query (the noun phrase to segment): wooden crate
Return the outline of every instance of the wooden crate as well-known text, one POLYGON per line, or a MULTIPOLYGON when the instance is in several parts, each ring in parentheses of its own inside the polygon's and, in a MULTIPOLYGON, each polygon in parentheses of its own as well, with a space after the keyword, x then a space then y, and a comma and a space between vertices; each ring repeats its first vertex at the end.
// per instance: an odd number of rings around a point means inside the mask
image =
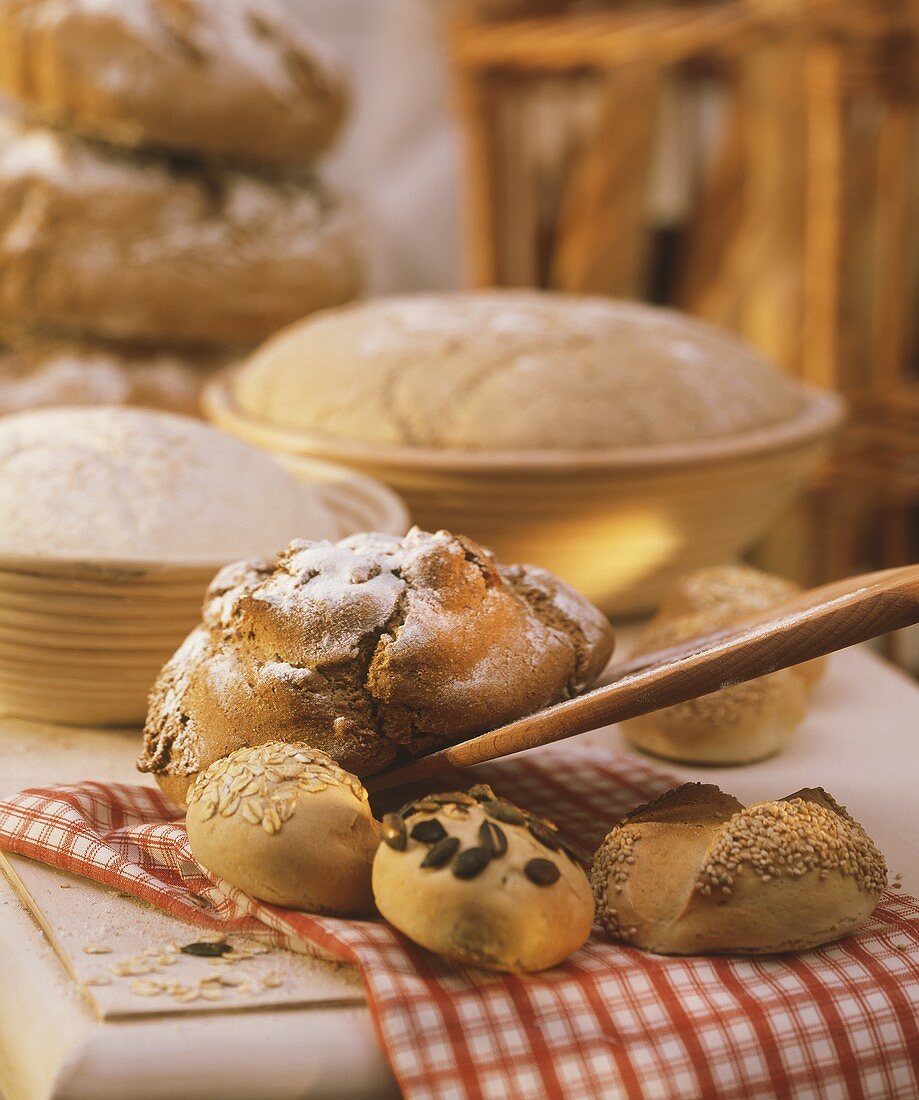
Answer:
POLYGON ((465 172, 467 281, 472 285, 529 285, 665 301, 733 329, 793 374, 848 396, 853 416, 836 454, 809 495, 785 517, 757 553, 763 565, 812 583, 869 566, 894 565, 919 558, 919 426, 916 361, 919 338, 919 6, 915 0, 726 0, 720 3, 673 3, 511 4, 516 18, 501 18, 497 0, 479 0, 456 18, 451 38, 457 102, 466 142, 465 172), (667 173, 677 177, 675 201, 666 197, 667 173))

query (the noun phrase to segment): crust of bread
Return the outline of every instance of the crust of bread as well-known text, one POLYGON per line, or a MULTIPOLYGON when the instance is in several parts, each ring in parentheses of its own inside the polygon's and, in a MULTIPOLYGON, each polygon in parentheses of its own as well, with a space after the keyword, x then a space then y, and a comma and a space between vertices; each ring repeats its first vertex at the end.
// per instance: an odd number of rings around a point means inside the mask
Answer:
POLYGON ((26 126, 0 117, 0 316, 7 323, 137 342, 211 345, 256 343, 285 324, 312 311, 349 300, 359 291, 361 271, 351 214, 332 194, 311 179, 289 176, 269 178, 234 170, 195 168, 152 157, 129 156, 65 134, 26 126))
POLYGON ((719 438, 780 423, 799 414, 803 399, 800 387, 731 335, 692 317, 642 303, 530 290, 493 289, 476 291, 380 297, 308 318, 281 332, 257 350, 234 380, 234 398, 244 411, 280 427, 358 443, 469 451, 513 451, 623 448, 719 438))
POLYGON ((89 4, 79 0, 0 0, 0 91, 39 121, 126 147, 147 147, 255 163, 298 164, 328 149, 339 132, 347 107, 346 86, 338 63, 326 47, 308 34, 294 16, 270 0, 105 0, 89 4))
POLYGON ((212 374, 232 361, 235 353, 226 351, 144 347, 18 332, 0 345, 0 414, 64 405, 130 405, 195 416, 201 416, 199 401, 201 389, 212 374))
MULTIPOLYGON (((300 530, 321 539, 341 530, 319 487, 299 481, 267 453, 191 418, 145 409, 112 406, 39 408, 0 418, 0 554, 92 562, 149 563, 207 570, 236 556, 262 554, 300 530)), ((186 603, 164 582, 163 598, 171 601, 160 625, 175 631, 175 619, 186 603)), ((118 577, 118 570, 107 570, 105 575, 118 577)))
POLYGON ((405 850, 395 850, 384 842, 379 847, 373 865, 373 891, 377 907, 386 920, 419 945, 459 963, 493 970, 519 973, 542 970, 560 963, 588 939, 593 921, 594 906, 589 883, 583 869, 561 850, 550 850, 528 831, 526 826, 491 820, 480 804, 469 807, 438 807, 430 811, 414 813, 405 821, 408 833, 405 850), (411 837, 411 832, 419 823, 438 820, 449 837, 460 839, 459 854, 482 845, 480 829, 487 820, 498 826, 506 840, 507 850, 495 858, 473 879, 460 878, 451 872, 453 861, 437 867, 420 866, 432 847, 411 837), (527 877, 524 868, 532 859, 550 861, 559 871, 557 880, 547 885, 537 885, 527 877))
POLYGON ((248 894, 273 904, 319 913, 361 916, 372 914, 371 865, 379 840, 379 828, 371 813, 367 793, 355 777, 342 771, 328 756, 304 745, 276 743, 240 751, 217 763, 200 776, 189 796, 186 827, 193 854, 205 867, 248 894))
POLYGON ((602 614, 562 582, 542 570, 524 566, 503 567, 473 541, 444 532, 431 534, 414 529, 407 536, 357 535, 336 544, 295 542, 270 563, 239 563, 220 572, 208 592, 203 621, 161 673, 151 695, 140 769, 168 779, 171 798, 202 768, 239 747, 274 740, 302 740, 326 752, 359 776, 522 716, 586 688, 598 675, 612 651, 612 630, 602 614))
POLYGON ((861 826, 821 790, 806 790, 772 802, 757 803, 747 808, 712 785, 687 784, 625 818, 607 837, 595 857, 591 875, 600 922, 609 934, 627 943, 659 954, 767 954, 811 948, 839 938, 858 928, 869 917, 886 883, 886 863, 861 826))

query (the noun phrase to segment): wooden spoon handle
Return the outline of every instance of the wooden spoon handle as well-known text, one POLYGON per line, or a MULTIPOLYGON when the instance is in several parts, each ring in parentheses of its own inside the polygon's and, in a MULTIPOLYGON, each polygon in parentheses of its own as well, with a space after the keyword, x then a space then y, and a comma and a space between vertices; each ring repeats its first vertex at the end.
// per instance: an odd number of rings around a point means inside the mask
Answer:
POLYGON ((908 566, 854 577, 817 588, 726 630, 613 667, 617 680, 584 694, 366 780, 369 790, 382 790, 430 776, 447 767, 465 767, 552 742, 692 699, 832 652, 919 622, 919 566, 908 566))

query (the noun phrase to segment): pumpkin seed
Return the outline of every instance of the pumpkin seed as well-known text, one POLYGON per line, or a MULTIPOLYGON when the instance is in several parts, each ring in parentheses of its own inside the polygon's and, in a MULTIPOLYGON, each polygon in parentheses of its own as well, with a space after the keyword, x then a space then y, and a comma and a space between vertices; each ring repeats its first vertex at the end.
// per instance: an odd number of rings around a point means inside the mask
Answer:
POLYGON ((419 822, 413 828, 410 834, 413 839, 428 845, 433 845, 437 843, 447 836, 446 831, 440 821, 435 818, 419 822))
POLYGON ((458 850, 461 842, 459 838, 446 836, 430 849, 421 863, 421 868, 440 868, 451 860, 458 850))
POLYGON ((403 851, 407 848, 407 835, 405 823, 400 814, 391 813, 384 816, 381 823, 381 838, 392 850, 403 851))
POLYGON ((466 880, 474 878, 482 872, 491 860, 491 852, 483 847, 473 847, 461 852, 453 862, 451 869, 455 877, 466 880))
POLYGON ((504 855, 507 851, 508 844, 506 835, 501 827, 488 820, 482 822, 478 833, 480 841, 483 847, 489 850, 493 858, 498 858, 504 855))
POLYGON ((181 947, 181 952, 189 955, 201 957, 219 957, 225 955, 233 950, 232 945, 224 942, 194 942, 181 947))
POLYGON ((561 846, 561 840, 554 831, 535 821, 530 821, 528 824, 529 831, 537 841, 552 851, 557 851, 561 846))
POLYGON ((488 784, 478 784, 469 789, 468 793, 476 802, 481 802, 493 800, 495 796, 493 789, 488 784))
POLYGON ((560 871, 557 865, 549 860, 541 858, 535 858, 528 861, 524 868, 524 872, 527 878, 537 886, 547 886, 556 882, 560 876, 560 871))
POLYGON ((522 812, 509 803, 496 799, 483 802, 483 807, 488 816, 507 824, 522 826, 526 824, 526 818, 522 812))

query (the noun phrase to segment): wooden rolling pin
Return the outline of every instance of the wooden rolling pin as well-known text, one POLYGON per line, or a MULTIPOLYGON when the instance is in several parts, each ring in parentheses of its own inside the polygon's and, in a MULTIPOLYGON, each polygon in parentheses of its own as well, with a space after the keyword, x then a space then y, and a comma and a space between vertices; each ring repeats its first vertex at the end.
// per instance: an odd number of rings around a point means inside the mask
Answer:
POLYGON ((603 686, 422 758, 364 780, 370 791, 384 790, 429 777, 448 767, 465 767, 540 746, 657 710, 795 665, 919 622, 919 567, 915 565, 857 576, 812 590, 732 627, 609 668, 603 686))

